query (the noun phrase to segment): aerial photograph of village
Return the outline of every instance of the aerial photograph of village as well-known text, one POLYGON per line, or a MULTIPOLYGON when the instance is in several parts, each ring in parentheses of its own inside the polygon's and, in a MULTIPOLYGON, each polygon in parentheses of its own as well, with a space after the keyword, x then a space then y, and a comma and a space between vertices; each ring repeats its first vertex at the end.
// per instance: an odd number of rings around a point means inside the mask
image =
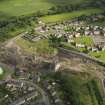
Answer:
POLYGON ((0 105, 105 105, 105 0, 0 0, 0 105))

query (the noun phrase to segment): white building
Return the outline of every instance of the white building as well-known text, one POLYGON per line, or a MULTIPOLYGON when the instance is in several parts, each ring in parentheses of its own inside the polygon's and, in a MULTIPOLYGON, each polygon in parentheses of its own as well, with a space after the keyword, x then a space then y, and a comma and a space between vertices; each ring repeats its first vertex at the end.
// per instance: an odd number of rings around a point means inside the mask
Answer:
POLYGON ((76 44, 76 47, 79 48, 85 48, 85 45, 83 44, 76 44))
POLYGON ((97 48, 93 47, 92 50, 92 52, 97 52, 99 50, 97 48))
POLYGON ((94 35, 100 35, 100 31, 94 31, 94 35))
POLYGON ((76 37, 80 37, 82 35, 80 33, 76 33, 75 36, 76 37))
POLYGON ((90 35, 90 31, 85 31, 85 35, 90 35))

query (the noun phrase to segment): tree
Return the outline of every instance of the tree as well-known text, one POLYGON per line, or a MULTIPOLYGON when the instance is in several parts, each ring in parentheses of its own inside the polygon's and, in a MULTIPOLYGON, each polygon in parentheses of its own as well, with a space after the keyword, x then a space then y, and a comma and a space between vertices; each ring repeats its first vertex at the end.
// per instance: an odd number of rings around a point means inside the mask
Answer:
POLYGON ((64 41, 64 37, 57 38, 55 35, 51 34, 49 38, 49 42, 51 46, 56 47, 61 45, 61 41, 62 43, 64 41))

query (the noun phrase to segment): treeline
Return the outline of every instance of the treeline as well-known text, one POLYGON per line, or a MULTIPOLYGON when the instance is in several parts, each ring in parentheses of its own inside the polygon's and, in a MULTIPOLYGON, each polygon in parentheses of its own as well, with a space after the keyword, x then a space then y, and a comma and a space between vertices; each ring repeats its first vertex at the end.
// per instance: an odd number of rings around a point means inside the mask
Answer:
POLYGON ((60 6, 62 5, 55 6, 49 9, 48 11, 48 15, 61 13, 64 12, 69 12, 83 9, 92 8, 98 8, 96 7, 100 8, 105 7, 105 1, 101 1, 95 0, 96 1, 93 0, 93 1, 81 4, 74 4, 64 5, 60 6))
POLYGON ((69 101, 70 105, 83 105, 83 103, 81 103, 80 98, 78 91, 77 87, 78 89, 78 85, 75 79, 71 77, 60 72, 58 72, 54 75, 53 79, 54 78, 56 82, 56 80, 60 81, 58 82, 60 86, 59 88, 61 92, 62 90, 63 95, 62 93, 62 96, 61 96, 64 102, 64 104, 67 104, 69 101))
POLYGON ((92 14, 91 16, 81 15, 80 17, 74 18, 77 19, 79 21, 85 21, 89 22, 100 21, 100 22, 105 21, 105 10, 104 12, 96 14, 92 14))

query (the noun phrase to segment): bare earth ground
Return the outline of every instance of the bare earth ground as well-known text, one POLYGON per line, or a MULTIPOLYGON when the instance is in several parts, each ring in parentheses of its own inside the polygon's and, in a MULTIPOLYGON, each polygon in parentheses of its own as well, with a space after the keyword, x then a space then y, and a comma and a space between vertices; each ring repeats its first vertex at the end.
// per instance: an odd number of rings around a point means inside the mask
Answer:
MULTIPOLYGON (((102 89, 101 91, 102 91, 104 97, 105 95, 105 89, 104 85, 103 80, 105 80, 105 68, 99 65, 98 65, 95 63, 87 62, 89 63, 83 63, 85 62, 78 58, 67 59, 69 58, 61 58, 60 65, 61 63, 61 69, 59 69, 63 71, 64 70, 71 72, 78 73, 86 73, 90 75, 91 75, 92 78, 98 78, 100 83, 99 83, 102 89)), ((91 77, 87 77, 88 79, 91 77)))
MULTIPOLYGON (((104 86, 103 81, 105 78, 105 68, 95 63, 88 62, 84 62, 81 58, 72 58, 72 56, 70 60, 70 58, 62 57, 61 55, 60 59, 61 69, 59 70, 67 70, 71 72, 79 72, 77 73, 82 72, 87 73, 93 76, 94 77, 98 78, 99 79, 103 89, 103 90, 105 94, 105 90, 104 86)), ((21 46, 19 46, 15 43, 17 39, 21 38, 21 35, 19 35, 19 36, 12 39, 6 42, 5 42, 4 46, 6 47, 4 48, 16 48, 17 50, 17 54, 18 52, 21 56, 22 49, 19 47, 21 46)))

